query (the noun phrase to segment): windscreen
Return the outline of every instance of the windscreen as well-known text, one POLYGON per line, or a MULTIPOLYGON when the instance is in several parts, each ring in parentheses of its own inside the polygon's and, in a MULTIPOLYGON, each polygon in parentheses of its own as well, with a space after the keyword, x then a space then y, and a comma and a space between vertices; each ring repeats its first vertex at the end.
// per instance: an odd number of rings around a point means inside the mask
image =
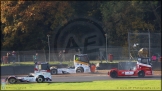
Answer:
POLYGON ((76 55, 75 60, 83 62, 89 63, 89 59, 87 55, 76 55))
POLYGON ((136 67, 137 62, 119 62, 118 65, 118 69, 121 70, 129 70, 134 68, 135 67, 136 67))
POLYGON ((138 62, 145 64, 149 64, 150 60, 149 62, 149 58, 138 58, 138 62))
POLYGON ((49 64, 41 64, 40 70, 49 70, 50 69, 49 64))

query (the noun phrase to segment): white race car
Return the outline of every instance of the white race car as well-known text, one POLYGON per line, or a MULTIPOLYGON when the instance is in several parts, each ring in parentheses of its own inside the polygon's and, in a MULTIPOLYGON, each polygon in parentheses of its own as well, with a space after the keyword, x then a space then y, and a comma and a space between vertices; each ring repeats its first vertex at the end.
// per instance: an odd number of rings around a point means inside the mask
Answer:
POLYGON ((49 64, 47 63, 40 63, 36 62, 35 64, 37 67, 37 71, 34 73, 30 73, 28 76, 24 77, 10 76, 6 78, 6 81, 11 84, 13 84, 17 82, 36 82, 40 83, 44 82, 48 82, 52 81, 52 78, 51 73, 49 68, 49 64))
POLYGON ((73 59, 74 61, 73 60, 74 64, 74 67, 63 68, 59 68, 55 67, 54 66, 50 67, 51 73, 53 75, 59 74, 74 73, 88 73, 92 71, 90 70, 92 65, 90 65, 89 59, 87 54, 75 54, 73 59))

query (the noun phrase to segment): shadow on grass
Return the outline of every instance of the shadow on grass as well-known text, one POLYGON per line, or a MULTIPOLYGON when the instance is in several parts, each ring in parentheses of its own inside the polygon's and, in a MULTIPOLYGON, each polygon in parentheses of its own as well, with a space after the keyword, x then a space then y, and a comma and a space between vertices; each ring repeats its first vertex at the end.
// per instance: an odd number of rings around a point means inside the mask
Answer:
POLYGON ((79 81, 75 82, 71 81, 72 82, 43 82, 46 83, 50 83, 48 84, 53 83, 83 83, 92 82, 94 81, 79 81))
POLYGON ((113 78, 111 79, 119 79, 123 78, 128 79, 126 78, 132 79, 136 78, 139 79, 152 78, 161 78, 162 76, 146 76, 142 78, 141 76, 141 78, 136 76, 123 76, 125 77, 119 76, 121 77, 113 78))
MULTIPOLYGON (((49 84, 58 83, 83 83, 94 82, 92 81, 74 81, 76 82, 70 81, 72 82, 44 82, 40 83, 34 82, 18 82, 14 84, 41 84, 48 83, 49 86, 49 84)), ((8 82, 7 84, 9 84, 8 82)))

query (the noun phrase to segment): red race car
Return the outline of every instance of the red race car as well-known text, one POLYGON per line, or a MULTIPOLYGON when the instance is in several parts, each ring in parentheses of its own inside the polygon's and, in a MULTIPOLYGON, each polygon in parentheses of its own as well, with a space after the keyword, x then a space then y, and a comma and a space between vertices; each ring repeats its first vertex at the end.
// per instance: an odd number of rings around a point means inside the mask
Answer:
POLYGON ((108 74, 111 78, 124 77, 132 76, 143 77, 153 75, 152 70, 152 68, 149 58, 138 58, 138 61, 136 62, 130 62, 132 61, 126 62, 119 62, 118 64, 118 68, 114 68, 109 71, 108 74))

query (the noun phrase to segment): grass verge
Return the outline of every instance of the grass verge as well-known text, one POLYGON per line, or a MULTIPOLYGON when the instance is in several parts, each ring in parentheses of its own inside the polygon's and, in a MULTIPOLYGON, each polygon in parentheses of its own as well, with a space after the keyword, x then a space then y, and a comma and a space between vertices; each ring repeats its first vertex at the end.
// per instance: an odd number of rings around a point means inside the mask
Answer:
MULTIPOLYGON (((62 83, 64 82, 56 83, 58 82, 48 83, 35 83, 19 84, 10 84, 4 85, 1 89, 8 90, 161 90, 161 80, 108 80, 106 81, 101 81, 85 82, 70 82, 62 83)), ((0 86, 2 87, 2 85, 0 86)))

